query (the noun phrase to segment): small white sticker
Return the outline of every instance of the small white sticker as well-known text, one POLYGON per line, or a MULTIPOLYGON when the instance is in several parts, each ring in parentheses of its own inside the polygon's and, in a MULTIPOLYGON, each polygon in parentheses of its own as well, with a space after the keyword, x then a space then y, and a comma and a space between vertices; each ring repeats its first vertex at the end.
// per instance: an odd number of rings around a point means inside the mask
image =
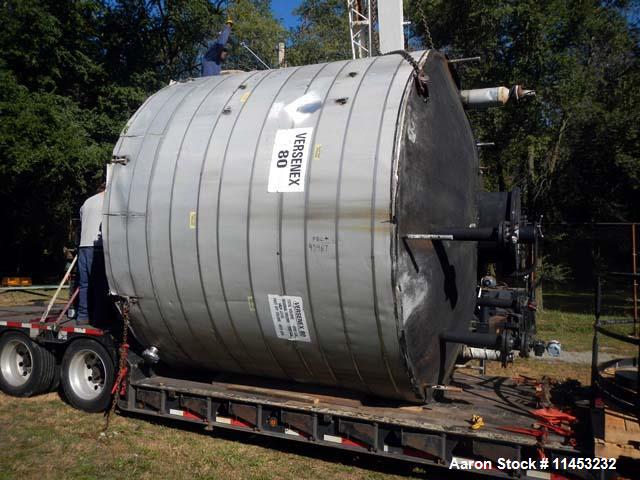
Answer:
POLYGON ((313 127, 307 127, 305 128, 281 129, 277 131, 275 139, 270 168, 268 184, 268 192, 303 192, 304 190, 307 161, 311 145, 313 127))
POLYGON ((302 297, 292 296, 282 296, 269 294, 268 297, 270 309, 276 332, 278 338, 294 341, 311 342, 304 312, 302 297))

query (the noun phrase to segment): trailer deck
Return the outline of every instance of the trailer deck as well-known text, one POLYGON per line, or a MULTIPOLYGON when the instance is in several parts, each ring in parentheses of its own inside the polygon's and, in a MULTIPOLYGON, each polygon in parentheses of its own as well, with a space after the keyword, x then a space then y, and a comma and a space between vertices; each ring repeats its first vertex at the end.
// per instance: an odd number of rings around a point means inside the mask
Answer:
MULTIPOLYGON (((440 400, 421 405, 383 400, 347 392, 262 378, 220 375, 206 379, 187 378, 174 371, 156 375, 134 352, 129 352, 126 380, 119 392, 118 407, 124 412, 201 424, 206 430, 223 428, 297 441, 447 468, 455 462, 476 462, 465 468, 496 477, 519 478, 561 478, 571 472, 577 478, 608 478, 607 470, 583 471, 564 469, 532 470, 525 467, 514 469, 496 469, 499 458, 520 461, 530 459, 570 459, 593 457, 592 409, 586 403, 571 403, 572 392, 557 393, 563 386, 554 386, 526 377, 511 378, 484 376, 461 369, 456 370, 451 383, 440 400), (555 429, 534 412, 543 403, 558 397, 565 399, 577 421, 570 424, 554 421, 555 429), (484 425, 477 429, 472 428, 473 415, 482 417, 484 425)), ((78 337, 91 337, 106 344, 112 341, 108 332, 95 328, 78 327, 71 322, 55 324, 56 315, 51 315, 44 324, 29 311, 16 312, 0 316, 0 334, 7 330, 20 330, 42 346, 72 342, 78 337)))
MULTIPOLYGON (((583 432, 588 429, 588 408, 576 412, 581 416, 567 437, 551 430, 542 435, 541 418, 535 414, 544 387, 528 378, 486 377, 460 370, 455 371, 451 390, 447 390, 443 400, 422 405, 387 402, 328 389, 255 378, 224 375, 212 382, 196 381, 144 373, 133 363, 125 396, 118 401, 121 410, 138 414, 182 420, 203 425, 206 429, 223 428, 250 432, 411 461, 448 467, 455 458, 458 462, 468 459, 490 461, 495 466, 500 458, 516 460, 548 458, 571 458, 592 456, 593 444, 583 432), (471 428, 473 414, 482 417, 485 425, 477 429, 471 428)), ((493 470, 483 472, 499 477, 550 478, 550 472, 493 470)), ((589 478, 600 478, 601 471, 589 478)))
MULTIPOLYGON (((264 381, 236 377, 233 382, 217 381, 209 384, 160 376, 147 378, 131 383, 134 391, 143 391, 150 389, 165 392, 167 405, 171 402, 170 398, 179 394, 213 397, 233 402, 238 401, 284 408, 291 408, 301 412, 309 412, 334 415, 384 424, 388 423, 409 428, 429 429, 434 432, 455 434, 494 441, 516 442, 522 445, 536 446, 537 441, 531 436, 503 431, 498 427, 530 428, 537 419, 530 411, 536 408, 534 392, 534 387, 503 377, 483 377, 457 370, 454 376, 454 384, 463 390, 448 393, 444 402, 434 402, 427 405, 395 404, 355 397, 338 396, 337 392, 332 395, 311 388, 304 390, 282 389, 283 385, 271 383, 271 387, 264 381), (480 415, 484 420, 485 426, 477 430, 470 429, 472 415, 480 415)), ((546 447, 567 449, 561 436, 552 433, 547 441, 546 447)), ((208 420, 207 416, 202 416, 202 422, 208 420)), ((252 415, 248 420, 253 420, 257 418, 252 415)), ((251 422, 253 426, 262 422, 251 422)), ((131 409, 127 404, 123 408, 131 409)), ((209 420, 215 421, 213 415, 209 420)))
POLYGON ((37 340, 39 336, 41 341, 48 341, 65 342, 72 336, 80 334, 99 338, 104 336, 105 330, 88 325, 77 325, 72 321, 66 318, 61 319, 60 314, 63 313, 62 309, 52 309, 48 316, 41 323, 40 316, 34 317, 34 315, 40 315, 42 309, 35 307, 26 306, 22 307, 0 307, 0 331, 4 328, 22 329, 31 338, 37 340))

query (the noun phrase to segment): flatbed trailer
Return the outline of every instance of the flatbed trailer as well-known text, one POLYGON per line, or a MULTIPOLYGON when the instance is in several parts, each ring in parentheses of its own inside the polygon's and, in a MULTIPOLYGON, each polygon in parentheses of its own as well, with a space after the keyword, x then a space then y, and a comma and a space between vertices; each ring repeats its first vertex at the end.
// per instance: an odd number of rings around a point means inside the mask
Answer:
MULTIPOLYGON (((551 395, 546 385, 525 377, 511 378, 480 375, 463 369, 456 369, 450 385, 443 391, 440 400, 421 405, 381 400, 330 389, 257 378, 222 375, 210 380, 191 378, 176 372, 157 372, 133 352, 129 352, 125 372, 116 392, 119 411, 150 417, 177 420, 200 425, 207 430, 228 429, 411 462, 445 468, 458 468, 499 478, 586 478, 597 479, 612 478, 615 471, 608 468, 585 470, 571 467, 577 460, 594 457, 594 419, 599 413, 588 405, 574 406, 571 414, 578 418, 571 427, 540 428, 541 423, 546 424, 536 412, 543 398, 551 395), (473 429, 472 416, 482 417, 483 425, 473 429), (518 468, 505 468, 506 460, 518 462, 518 468), (547 458, 547 468, 540 468, 540 461, 547 458)), ((111 378, 106 379, 108 389, 114 383, 118 341, 108 330, 56 323, 57 315, 52 315, 43 322, 26 311, 0 315, 0 339, 9 332, 18 333, 48 351, 55 351, 59 360, 80 339, 85 349, 95 341, 108 351, 113 362, 111 378)))

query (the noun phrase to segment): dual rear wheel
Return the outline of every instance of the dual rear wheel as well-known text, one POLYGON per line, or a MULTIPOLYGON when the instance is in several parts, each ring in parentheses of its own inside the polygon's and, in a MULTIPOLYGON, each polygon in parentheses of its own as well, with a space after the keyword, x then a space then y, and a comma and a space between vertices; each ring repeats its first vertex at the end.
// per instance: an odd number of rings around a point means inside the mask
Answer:
POLYGON ((89 412, 100 412, 108 408, 111 397, 111 391, 114 380, 114 363, 112 358, 104 347, 97 341, 83 338, 72 342, 66 350, 61 365, 61 379, 64 395, 71 405, 79 409, 89 412))
POLYGON ((57 378, 56 372, 57 366, 54 355, 34 342, 27 336, 19 332, 6 332, 0 339, 0 390, 12 396, 26 397, 45 392, 57 388, 56 382, 57 378))
POLYGON ((64 353, 61 364, 57 364, 56 359, 52 352, 38 344, 20 332, 8 332, 0 337, 0 390, 9 395, 21 397, 26 397, 57 389, 60 382, 64 396, 73 407, 89 412, 97 412, 105 410, 109 405, 115 370, 113 358, 102 344, 92 339, 81 338, 70 343, 64 353))

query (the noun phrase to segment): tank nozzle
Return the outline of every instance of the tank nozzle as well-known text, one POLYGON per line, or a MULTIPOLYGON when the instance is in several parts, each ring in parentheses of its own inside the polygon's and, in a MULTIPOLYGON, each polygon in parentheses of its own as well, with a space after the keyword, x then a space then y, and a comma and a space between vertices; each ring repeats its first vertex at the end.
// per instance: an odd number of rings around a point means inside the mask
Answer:
POLYGON ((143 351, 142 353, 142 357, 148 362, 154 364, 158 363, 160 360, 159 351, 157 347, 153 346, 151 346, 143 351))
POLYGON ((502 86, 488 88, 464 90, 460 90, 460 97, 464 107, 471 109, 481 109, 505 105, 510 101, 517 101, 535 95, 535 91, 525 89, 520 85, 515 85, 510 88, 502 86))

